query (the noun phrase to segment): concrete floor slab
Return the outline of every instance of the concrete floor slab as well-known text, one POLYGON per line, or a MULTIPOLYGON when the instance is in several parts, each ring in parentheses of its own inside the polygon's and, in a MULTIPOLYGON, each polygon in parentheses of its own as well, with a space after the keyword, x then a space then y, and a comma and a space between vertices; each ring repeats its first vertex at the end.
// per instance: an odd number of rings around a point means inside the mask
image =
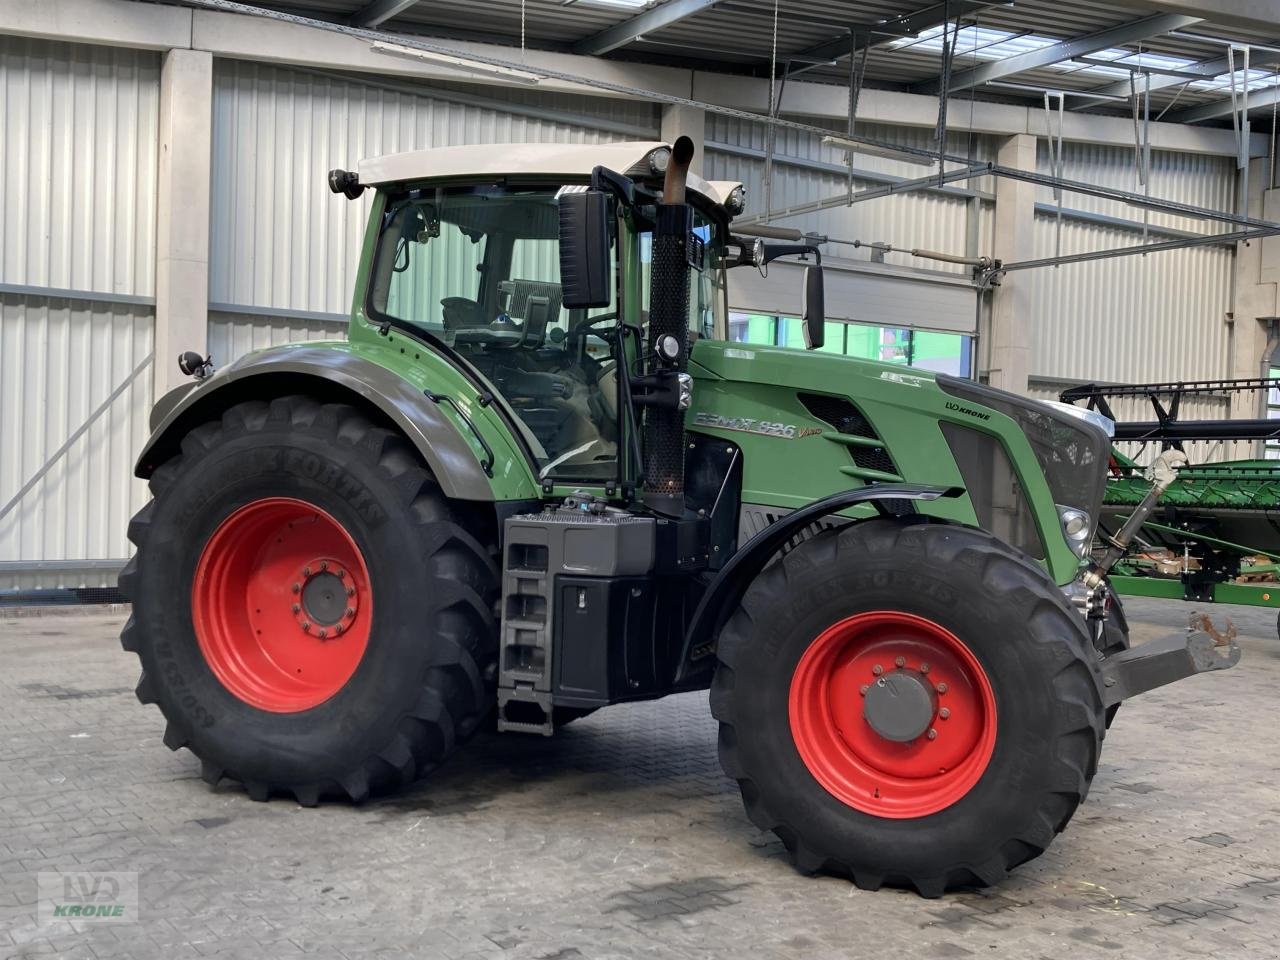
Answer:
MULTIPOLYGON (((1230 672, 1188 680, 1126 704, 1107 740, 1091 795, 1050 851, 996 888, 927 901, 903 891, 862 892, 840 879, 802 877, 787 864, 781 844, 746 821, 735 786, 720 772, 705 693, 603 710, 548 739, 484 735, 414 789, 358 808, 335 804, 308 811, 285 799, 255 804, 237 786, 205 787, 192 754, 164 749, 160 713, 134 701, 137 661, 117 646, 121 615, 0 618, 0 957, 171 958, 211 956, 556 960, 575 958, 839 958, 856 956, 1070 958, 1263 958, 1280 956, 1280 751, 1276 734, 1280 660, 1274 611, 1209 607, 1217 619, 1229 612, 1239 627, 1245 660, 1230 672), (139 922, 37 922, 38 873, 103 870, 139 874, 139 922)), ((1137 642, 1185 626, 1192 604, 1131 599, 1126 605, 1137 642)))

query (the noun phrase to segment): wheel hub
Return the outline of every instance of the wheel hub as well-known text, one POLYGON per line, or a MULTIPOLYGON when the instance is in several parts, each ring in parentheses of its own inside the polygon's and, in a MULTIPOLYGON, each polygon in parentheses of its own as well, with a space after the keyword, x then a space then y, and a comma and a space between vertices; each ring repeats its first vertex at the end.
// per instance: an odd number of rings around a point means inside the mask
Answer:
POLYGON ((856 614, 836 622, 815 637, 794 668, 788 704, 791 733, 801 760, 816 780, 838 800, 862 812, 886 818, 915 818, 938 812, 965 796, 981 778, 994 751, 997 725, 994 691, 982 665, 964 641, 935 621, 901 611, 881 610, 856 614))
POLYGON ((232 512, 210 535, 197 563, 192 589, 192 624, 206 664, 225 689, 240 700, 269 712, 292 713, 315 707, 337 694, 352 676, 369 646, 373 609, 369 571, 353 538, 336 518, 319 507, 294 498, 274 497, 253 501, 232 512))
POLYGON ((320 558, 311 561, 302 567, 293 586, 295 597, 291 604, 292 615, 304 632, 322 638, 339 635, 350 628, 355 619, 359 604, 359 592, 356 587, 355 580, 339 562, 326 558, 320 558))
POLYGON ((890 741, 905 743, 918 739, 928 731, 937 711, 937 693, 924 675, 916 671, 899 670, 887 675, 882 675, 868 688, 863 705, 863 714, 867 722, 876 733, 890 741))

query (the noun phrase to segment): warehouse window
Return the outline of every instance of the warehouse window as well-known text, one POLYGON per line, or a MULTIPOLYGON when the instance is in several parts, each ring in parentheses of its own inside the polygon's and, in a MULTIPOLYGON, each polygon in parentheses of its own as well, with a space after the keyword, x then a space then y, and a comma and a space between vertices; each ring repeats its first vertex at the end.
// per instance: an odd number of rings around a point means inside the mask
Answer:
MULTIPOLYGON (((962 377, 971 377, 972 337, 957 334, 828 321, 825 325, 825 342, 820 351, 904 365, 962 377)), ((795 348, 804 348, 802 320, 793 317, 734 312, 729 315, 729 339, 738 342, 774 345, 795 348)))

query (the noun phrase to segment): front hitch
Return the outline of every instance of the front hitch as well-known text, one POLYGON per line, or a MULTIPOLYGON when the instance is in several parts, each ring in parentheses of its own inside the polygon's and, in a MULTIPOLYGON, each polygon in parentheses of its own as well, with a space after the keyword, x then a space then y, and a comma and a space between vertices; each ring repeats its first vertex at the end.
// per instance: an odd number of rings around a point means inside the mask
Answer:
POLYGON ((1110 707, 1137 695, 1196 674, 1231 668, 1241 659, 1241 649, 1230 634, 1221 643, 1202 629, 1184 634, 1174 634, 1127 649, 1102 660, 1104 707, 1110 707))

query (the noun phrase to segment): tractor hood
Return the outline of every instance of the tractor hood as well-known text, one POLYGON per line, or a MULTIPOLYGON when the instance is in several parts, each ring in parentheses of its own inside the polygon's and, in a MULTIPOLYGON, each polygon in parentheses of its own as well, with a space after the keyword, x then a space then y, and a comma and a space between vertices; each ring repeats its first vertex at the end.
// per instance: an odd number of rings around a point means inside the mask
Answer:
POLYGON ((705 377, 749 383, 758 383, 856 395, 892 384, 908 388, 935 388, 935 373, 905 368, 899 365, 815 351, 707 340, 698 340, 691 355, 693 363, 691 370, 695 377, 705 377), (871 383, 858 384, 864 378, 871 383))

